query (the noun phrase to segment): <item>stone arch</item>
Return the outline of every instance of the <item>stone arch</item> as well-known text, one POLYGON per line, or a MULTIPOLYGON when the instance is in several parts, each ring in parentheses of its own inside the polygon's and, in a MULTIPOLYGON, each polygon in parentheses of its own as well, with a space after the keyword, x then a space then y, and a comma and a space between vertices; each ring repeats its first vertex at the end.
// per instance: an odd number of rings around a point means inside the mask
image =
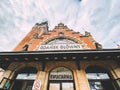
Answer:
POLYGON ((98 72, 108 72, 110 71, 106 68, 96 65, 90 65, 92 66, 88 66, 85 71, 88 72, 90 72, 90 70, 98 72))
POLYGON ((23 62, 25 63, 19 63, 17 67, 15 68, 14 69, 15 73, 16 72, 23 68, 30 67, 36 68, 38 71, 40 68, 41 67, 37 67, 36 64, 37 63, 30 62, 32 63, 27 63, 23 62))
POLYGON ((30 72, 37 73, 38 70, 34 67, 28 66, 26 67, 24 67, 18 70, 17 72, 23 73, 26 72, 30 72), (25 70, 25 71, 24 72, 24 70, 25 70))
POLYGON ((56 69, 62 67, 67 69, 72 72, 73 75, 73 72, 71 68, 64 66, 57 66, 53 68, 48 72, 51 72, 56 69))
POLYGON ((50 37, 43 41, 41 44, 46 44, 50 41, 54 40, 55 39, 62 38, 70 40, 75 42, 79 44, 82 44, 86 46, 86 45, 83 41, 78 39, 78 38, 73 37, 75 36, 61 36, 63 37, 57 36, 53 36, 51 37, 50 37))
POLYGON ((51 41, 57 39, 61 38, 70 40, 76 42, 74 43, 79 43, 77 39, 73 38, 74 37, 66 36, 61 37, 59 36, 55 36, 57 37, 53 37, 48 39, 43 43, 46 44, 51 41))
POLYGON ((89 66, 85 69, 87 78, 88 78, 89 84, 92 90, 93 89, 98 89, 96 88, 100 89, 104 90, 102 89, 109 90, 114 90, 115 89, 114 85, 115 87, 115 83, 113 82, 113 78, 111 73, 110 73, 109 69, 96 65, 93 65, 89 66))
POLYGON ((92 61, 94 62, 87 63, 83 68, 84 70, 89 67, 92 66, 97 66, 103 68, 104 68, 110 71, 111 69, 112 71, 112 66, 110 66, 109 62, 107 63, 101 61, 99 62, 100 61, 96 62, 92 61), (102 63, 104 64, 101 64, 102 63))
POLYGON ((71 61, 72 62, 67 63, 69 62, 61 62, 57 61, 59 62, 50 62, 46 64, 46 66, 45 71, 49 72, 55 68, 60 67, 65 67, 71 70, 72 71, 76 69, 77 69, 76 63, 71 61), (54 64, 54 65, 53 66, 53 64, 54 64))

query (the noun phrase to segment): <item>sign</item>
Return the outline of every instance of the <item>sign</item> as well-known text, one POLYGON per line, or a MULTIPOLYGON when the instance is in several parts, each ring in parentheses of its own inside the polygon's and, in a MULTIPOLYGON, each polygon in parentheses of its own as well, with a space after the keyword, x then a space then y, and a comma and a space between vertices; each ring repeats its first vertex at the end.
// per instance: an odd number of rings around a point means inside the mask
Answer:
POLYGON ((39 80, 35 80, 33 86, 32 90, 40 90, 41 86, 41 81, 39 80))
POLYGON ((49 80, 73 80, 73 79, 72 75, 68 75, 62 74, 64 75, 51 75, 49 76, 49 80))
POLYGON ((56 44, 54 45, 40 45, 38 50, 43 51, 56 50, 77 50, 82 49, 82 46, 79 44, 56 44))

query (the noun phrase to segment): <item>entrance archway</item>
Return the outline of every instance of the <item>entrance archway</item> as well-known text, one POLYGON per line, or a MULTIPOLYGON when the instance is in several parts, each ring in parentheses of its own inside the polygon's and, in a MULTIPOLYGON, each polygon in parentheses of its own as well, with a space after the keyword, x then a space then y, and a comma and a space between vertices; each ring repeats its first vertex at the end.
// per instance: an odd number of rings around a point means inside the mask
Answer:
POLYGON ((114 84, 111 78, 110 74, 108 70, 97 66, 91 66, 86 69, 87 76, 91 90, 115 90, 114 84))
POLYGON ((18 71, 15 77, 15 79, 13 85, 12 90, 32 90, 32 88, 34 81, 35 80, 37 71, 36 68, 31 67, 28 67, 24 68, 18 71))
POLYGON ((49 77, 48 86, 48 90, 75 90, 73 76, 72 71, 67 68, 63 67, 58 67, 54 69, 50 72, 49 77))

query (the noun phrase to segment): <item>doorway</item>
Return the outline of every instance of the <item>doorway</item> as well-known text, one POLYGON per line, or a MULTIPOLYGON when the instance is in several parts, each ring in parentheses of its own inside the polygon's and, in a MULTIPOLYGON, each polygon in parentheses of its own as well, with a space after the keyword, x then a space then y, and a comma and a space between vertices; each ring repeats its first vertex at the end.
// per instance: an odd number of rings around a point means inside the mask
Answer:
POLYGON ((33 82, 35 81, 31 80, 16 80, 14 83, 14 87, 13 85, 12 90, 32 90, 33 82))
POLYGON ((37 70, 35 68, 31 67, 26 67, 28 68, 24 68, 18 71, 16 75, 14 81, 13 79, 13 83, 11 89, 12 90, 32 90, 33 84, 36 77, 37 70))
POLYGON ((49 84, 49 89, 47 90, 74 90, 74 83, 69 81, 69 82, 62 81, 60 82, 52 82, 52 80, 49 84))
POLYGON ((88 79, 91 90, 115 90, 115 86, 113 80, 112 82, 112 77, 110 77, 109 71, 103 68, 96 66, 91 66, 87 68, 86 71, 87 75, 86 73, 88 79))
POLYGON ((50 72, 48 84, 48 90, 75 90, 73 76, 72 71, 71 71, 68 69, 64 67, 59 67, 54 69, 50 72))

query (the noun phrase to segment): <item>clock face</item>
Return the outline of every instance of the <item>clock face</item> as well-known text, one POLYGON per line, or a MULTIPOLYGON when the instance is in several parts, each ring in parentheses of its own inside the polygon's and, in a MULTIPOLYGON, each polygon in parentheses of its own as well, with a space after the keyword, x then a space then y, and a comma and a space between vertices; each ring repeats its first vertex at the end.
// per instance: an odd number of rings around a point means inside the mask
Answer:
POLYGON ((47 43, 47 45, 51 45, 54 44, 52 45, 57 44, 77 44, 77 43, 71 40, 62 38, 57 38, 59 39, 55 39, 47 43))

